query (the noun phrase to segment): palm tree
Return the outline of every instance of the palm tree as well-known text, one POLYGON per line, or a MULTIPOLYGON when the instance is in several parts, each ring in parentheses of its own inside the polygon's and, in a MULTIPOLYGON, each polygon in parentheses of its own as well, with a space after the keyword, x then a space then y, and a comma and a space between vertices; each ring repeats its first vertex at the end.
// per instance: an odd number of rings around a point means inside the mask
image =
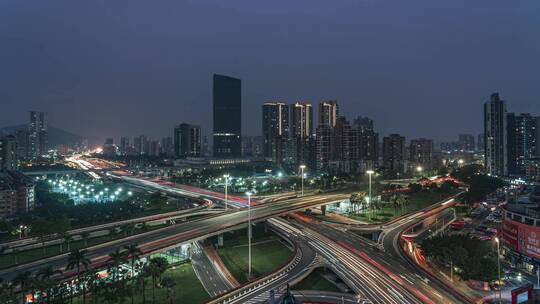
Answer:
POLYGON ((166 277, 162 279, 162 284, 166 289, 167 287, 167 297, 170 303, 171 304, 175 303, 174 302, 174 287, 176 286, 176 282, 170 277, 166 277))
POLYGON ((91 295, 92 304, 93 303, 97 303, 97 301, 99 297, 99 291, 101 288, 101 283, 99 279, 99 275, 95 273, 89 273, 85 275, 83 276, 85 276, 84 280, 91 295))
POLYGON ((137 244, 131 244, 129 245, 124 247, 127 257, 129 257, 131 264, 131 279, 132 283, 131 290, 131 303, 133 304, 134 300, 134 291, 133 289, 135 284, 134 283, 135 276, 134 275, 135 262, 137 261, 142 253, 140 249, 137 244))
POLYGON ((80 235, 80 236, 82 239, 84 243, 84 246, 87 247, 88 245, 88 240, 90 236, 90 233, 88 232, 82 232, 80 235))
POLYGON ((15 286, 19 286, 20 290, 21 299, 21 303, 25 303, 25 292, 30 284, 31 280, 32 280, 31 273, 28 271, 21 273, 14 278, 13 281, 13 285, 15 286))
POLYGON ((126 256, 126 252, 122 251, 118 248, 115 251, 110 253, 109 256, 109 272, 112 272, 112 276, 113 282, 117 282, 119 266, 127 262, 126 256))
POLYGON ((141 286, 142 292, 142 304, 146 304, 146 278, 148 278, 151 274, 150 268, 149 264, 141 262, 137 264, 139 264, 140 273, 138 277, 138 281, 141 286))
MULTIPOLYGON (((68 259, 68 263, 65 270, 71 270, 76 269, 77 275, 77 280, 80 281, 81 267, 82 267, 87 271, 90 264, 90 260, 86 256, 88 250, 82 250, 76 249, 70 252, 68 259)), ((83 303, 85 303, 85 286, 83 283, 83 303)), ((73 292, 71 291, 70 295, 72 300, 73 292)), ((70 290, 73 290, 73 287, 71 286, 70 290)))
POLYGON ((155 289, 157 285, 158 282, 161 282, 161 275, 164 273, 168 266, 168 260, 162 257, 156 257, 151 259, 150 258, 149 267, 150 273, 152 277, 153 286, 152 293, 152 303, 155 303, 155 289))

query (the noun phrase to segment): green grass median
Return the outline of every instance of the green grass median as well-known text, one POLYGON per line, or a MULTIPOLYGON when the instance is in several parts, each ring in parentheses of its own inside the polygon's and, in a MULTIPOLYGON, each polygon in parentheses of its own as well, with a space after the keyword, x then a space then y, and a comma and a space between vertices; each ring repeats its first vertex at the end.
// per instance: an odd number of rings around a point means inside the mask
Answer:
MULTIPOLYGON (((265 233, 264 222, 253 226, 252 251, 252 278, 258 277, 275 270, 289 260, 293 253, 280 237, 276 235, 269 229, 265 233)), ((247 229, 244 229, 224 234, 224 246, 216 249, 224 264, 234 277, 241 283, 248 282, 248 246, 247 229)), ((210 239, 214 245, 217 241, 216 238, 210 239)))
POLYGON ((320 269, 317 269, 312 272, 304 279, 300 282, 292 287, 293 290, 306 290, 319 291, 334 292, 341 293, 341 291, 336 285, 324 278, 320 269))

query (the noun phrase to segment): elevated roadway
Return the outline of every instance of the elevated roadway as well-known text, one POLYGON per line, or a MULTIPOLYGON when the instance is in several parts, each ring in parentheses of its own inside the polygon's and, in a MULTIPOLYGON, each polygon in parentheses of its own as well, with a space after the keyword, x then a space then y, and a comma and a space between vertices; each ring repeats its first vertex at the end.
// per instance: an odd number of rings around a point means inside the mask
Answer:
MULTIPOLYGON (((219 234, 224 231, 238 229, 247 223, 249 212, 253 222, 263 220, 297 210, 333 202, 338 202, 348 198, 349 193, 334 193, 312 197, 304 197, 251 207, 250 211, 246 208, 234 210, 184 223, 174 225, 135 235, 94 246, 88 248, 88 256, 91 260, 91 267, 98 268, 105 266, 108 260, 108 254, 118 248, 136 243, 146 255, 176 247, 182 244, 204 239, 210 236, 219 234)), ((68 254, 64 254, 0 270, 0 277, 11 278, 22 272, 28 271, 34 272, 46 265, 59 269, 64 268, 67 262, 68 254)), ((74 274, 69 272, 64 272, 65 277, 74 274)))

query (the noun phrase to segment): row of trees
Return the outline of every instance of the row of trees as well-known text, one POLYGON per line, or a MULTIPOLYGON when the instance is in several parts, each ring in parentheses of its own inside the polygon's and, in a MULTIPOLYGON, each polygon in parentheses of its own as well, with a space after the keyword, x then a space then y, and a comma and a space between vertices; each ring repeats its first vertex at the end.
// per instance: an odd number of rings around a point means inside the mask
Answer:
POLYGON ((497 279, 497 259, 496 254, 493 249, 493 244, 488 242, 480 242, 475 238, 468 235, 453 235, 449 236, 443 235, 437 235, 422 242, 421 247, 423 254, 431 261, 437 264, 448 268, 453 267, 458 275, 465 280, 470 279, 489 282, 497 279))
MULTIPOLYGON (((69 233, 69 225, 67 224, 65 219, 51 221, 39 220, 34 224, 33 235, 37 236, 41 244, 42 256, 46 256, 52 253, 46 249, 56 245, 46 246, 46 241, 51 240, 60 239, 59 248, 58 253, 68 252, 75 247, 78 249, 88 247, 91 236, 89 232, 84 231, 75 235, 69 233), (75 246, 72 243, 78 241, 75 246)), ((148 231, 150 227, 145 223, 138 224, 132 223, 129 223, 108 229, 108 237, 112 240, 121 236, 126 237, 138 233, 148 231)), ((18 254, 20 251, 15 247, 12 252, 12 256, 15 258, 13 262, 14 264, 18 264, 18 254)), ((9 247, 5 246, 6 247, 0 247, 0 254, 4 254, 9 247)), ((28 229, 32 229, 30 226, 28 229)))
POLYGON ((394 208, 396 212, 400 209, 403 209, 409 201, 409 197, 404 194, 393 194, 388 196, 385 201, 377 199, 372 195, 372 202, 368 202, 366 199, 366 192, 356 192, 351 194, 351 196, 349 200, 351 204, 351 208, 350 213, 357 214, 362 211, 369 209, 372 213, 378 210, 382 210, 385 205, 387 206, 390 205, 394 208))
POLYGON ((27 296, 31 297, 32 302, 39 303, 71 304, 75 302, 84 304, 89 303, 95 304, 100 303, 123 303, 129 300, 131 304, 139 297, 141 303, 156 303, 156 288, 167 288, 168 299, 172 303, 174 299, 174 290, 175 282, 172 278, 163 276, 169 265, 168 261, 162 257, 154 257, 147 261, 141 258, 142 252, 135 243, 123 248, 119 248, 109 254, 109 258, 107 262, 107 277, 101 277, 92 266, 86 250, 72 250, 69 256, 67 266, 62 270, 47 266, 36 273, 25 272, 18 275, 10 281, 0 280, 0 304, 8 304, 25 303, 27 296), (147 286, 149 282, 152 288, 151 297, 147 296, 147 286), (61 277, 74 276, 74 279, 66 280, 61 277), (121 265, 130 265, 129 270, 121 265))
POLYGON ((469 204, 479 202, 485 200, 488 194, 489 194, 504 186, 505 182, 499 178, 485 174, 483 165, 472 164, 455 169, 451 174, 455 178, 470 186, 467 192, 463 194, 462 198, 464 202, 469 204))

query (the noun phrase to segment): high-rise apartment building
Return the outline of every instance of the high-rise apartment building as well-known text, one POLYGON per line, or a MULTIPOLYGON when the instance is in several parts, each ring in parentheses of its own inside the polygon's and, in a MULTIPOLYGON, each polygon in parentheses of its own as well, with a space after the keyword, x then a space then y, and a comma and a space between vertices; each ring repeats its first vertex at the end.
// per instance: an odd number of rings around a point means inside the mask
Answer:
POLYGON ((17 153, 17 145, 16 136, 8 135, 4 137, 0 136, 0 170, 4 169, 5 170, 16 170, 18 166, 17 153))
POLYGON ((290 139, 287 145, 287 158, 291 160, 291 162, 294 166, 305 165, 309 167, 314 167, 314 142, 313 115, 313 109, 311 103, 305 102, 299 102, 290 105, 290 139))
POLYGON ((201 157, 202 137, 201 130, 200 126, 183 123, 174 128, 174 147, 175 155, 182 158, 189 157, 201 157))
POLYGON ((163 137, 161 140, 161 154, 162 154, 168 157, 173 156, 175 155, 174 146, 174 142, 172 137, 168 136, 169 137, 163 137))
POLYGON ((374 130, 373 120, 367 117, 362 117, 360 116, 353 120, 353 129, 356 130, 354 134, 357 136, 357 157, 359 165, 359 171, 362 172, 375 169, 378 162, 379 152, 379 139, 378 134, 374 130))
POLYGON ((131 154, 130 153, 131 148, 130 144, 130 141, 128 137, 121 137, 120 140, 119 152, 123 155, 131 154))
POLYGON ((536 157, 540 158, 540 116, 537 116, 536 119, 536 146, 536 157))
POLYGON ((516 115, 513 113, 508 113, 507 116, 507 159, 508 172, 509 174, 524 175, 526 170, 526 160, 535 157, 537 152, 537 129, 537 118, 527 113, 525 114, 516 115))
POLYGON ((149 141, 147 136, 145 135, 141 135, 133 138, 133 145, 135 153, 138 155, 148 155, 149 153, 149 141))
POLYGON ((474 135, 470 134, 459 134, 458 138, 458 142, 459 150, 464 151, 474 151, 475 149, 475 140, 474 135))
POLYGON ((385 178, 399 178, 404 171, 405 142, 405 137, 398 134, 391 134, 383 138, 383 145, 382 149, 383 159, 383 166, 384 174, 385 178))
POLYGON ((264 137, 262 136, 243 136, 242 139, 242 156, 245 157, 260 157, 264 156, 264 137))
POLYGON ((415 170, 418 168, 422 168, 422 170, 429 170, 433 169, 433 149, 434 147, 433 140, 429 139, 422 138, 411 140, 409 151, 410 155, 409 160, 411 164, 411 170, 415 170))
POLYGON ((291 137, 300 138, 307 138, 313 135, 313 109, 311 103, 303 102, 298 102, 290 105, 290 117, 291 137))
POLYGON ((477 143, 476 147, 477 151, 484 151, 485 147, 485 135, 486 134, 482 133, 478 135, 477 139, 477 143))
POLYGON ((35 185, 32 178, 28 177, 17 171, 0 170, 0 218, 11 216, 18 213, 26 213, 33 210, 35 205, 34 189, 35 185))
POLYGON ((28 145, 29 153, 28 153, 31 158, 36 158, 46 154, 48 149, 48 127, 46 115, 44 112, 32 111, 30 113, 29 135, 28 139, 29 139, 28 145))
POLYGON ((235 158, 241 156, 241 130, 242 126, 241 107, 241 80, 236 78, 222 75, 213 75, 213 82, 213 156, 219 158, 235 158))
POLYGON ((330 101, 323 101, 319 103, 319 117, 318 126, 326 125, 334 128, 336 124, 339 117, 339 107, 337 101, 332 100, 330 101))
POLYGON ((275 162, 279 163, 283 160, 285 152, 285 146, 289 137, 289 108, 285 103, 279 102, 264 102, 262 109, 262 132, 264 140, 263 149, 265 157, 270 158, 275 162))
POLYGON ((484 142, 485 146, 485 165, 487 173, 499 176, 505 176, 508 174, 507 157, 507 117, 506 102, 500 98, 498 93, 493 93, 488 101, 484 105, 484 130, 485 138, 484 142))

